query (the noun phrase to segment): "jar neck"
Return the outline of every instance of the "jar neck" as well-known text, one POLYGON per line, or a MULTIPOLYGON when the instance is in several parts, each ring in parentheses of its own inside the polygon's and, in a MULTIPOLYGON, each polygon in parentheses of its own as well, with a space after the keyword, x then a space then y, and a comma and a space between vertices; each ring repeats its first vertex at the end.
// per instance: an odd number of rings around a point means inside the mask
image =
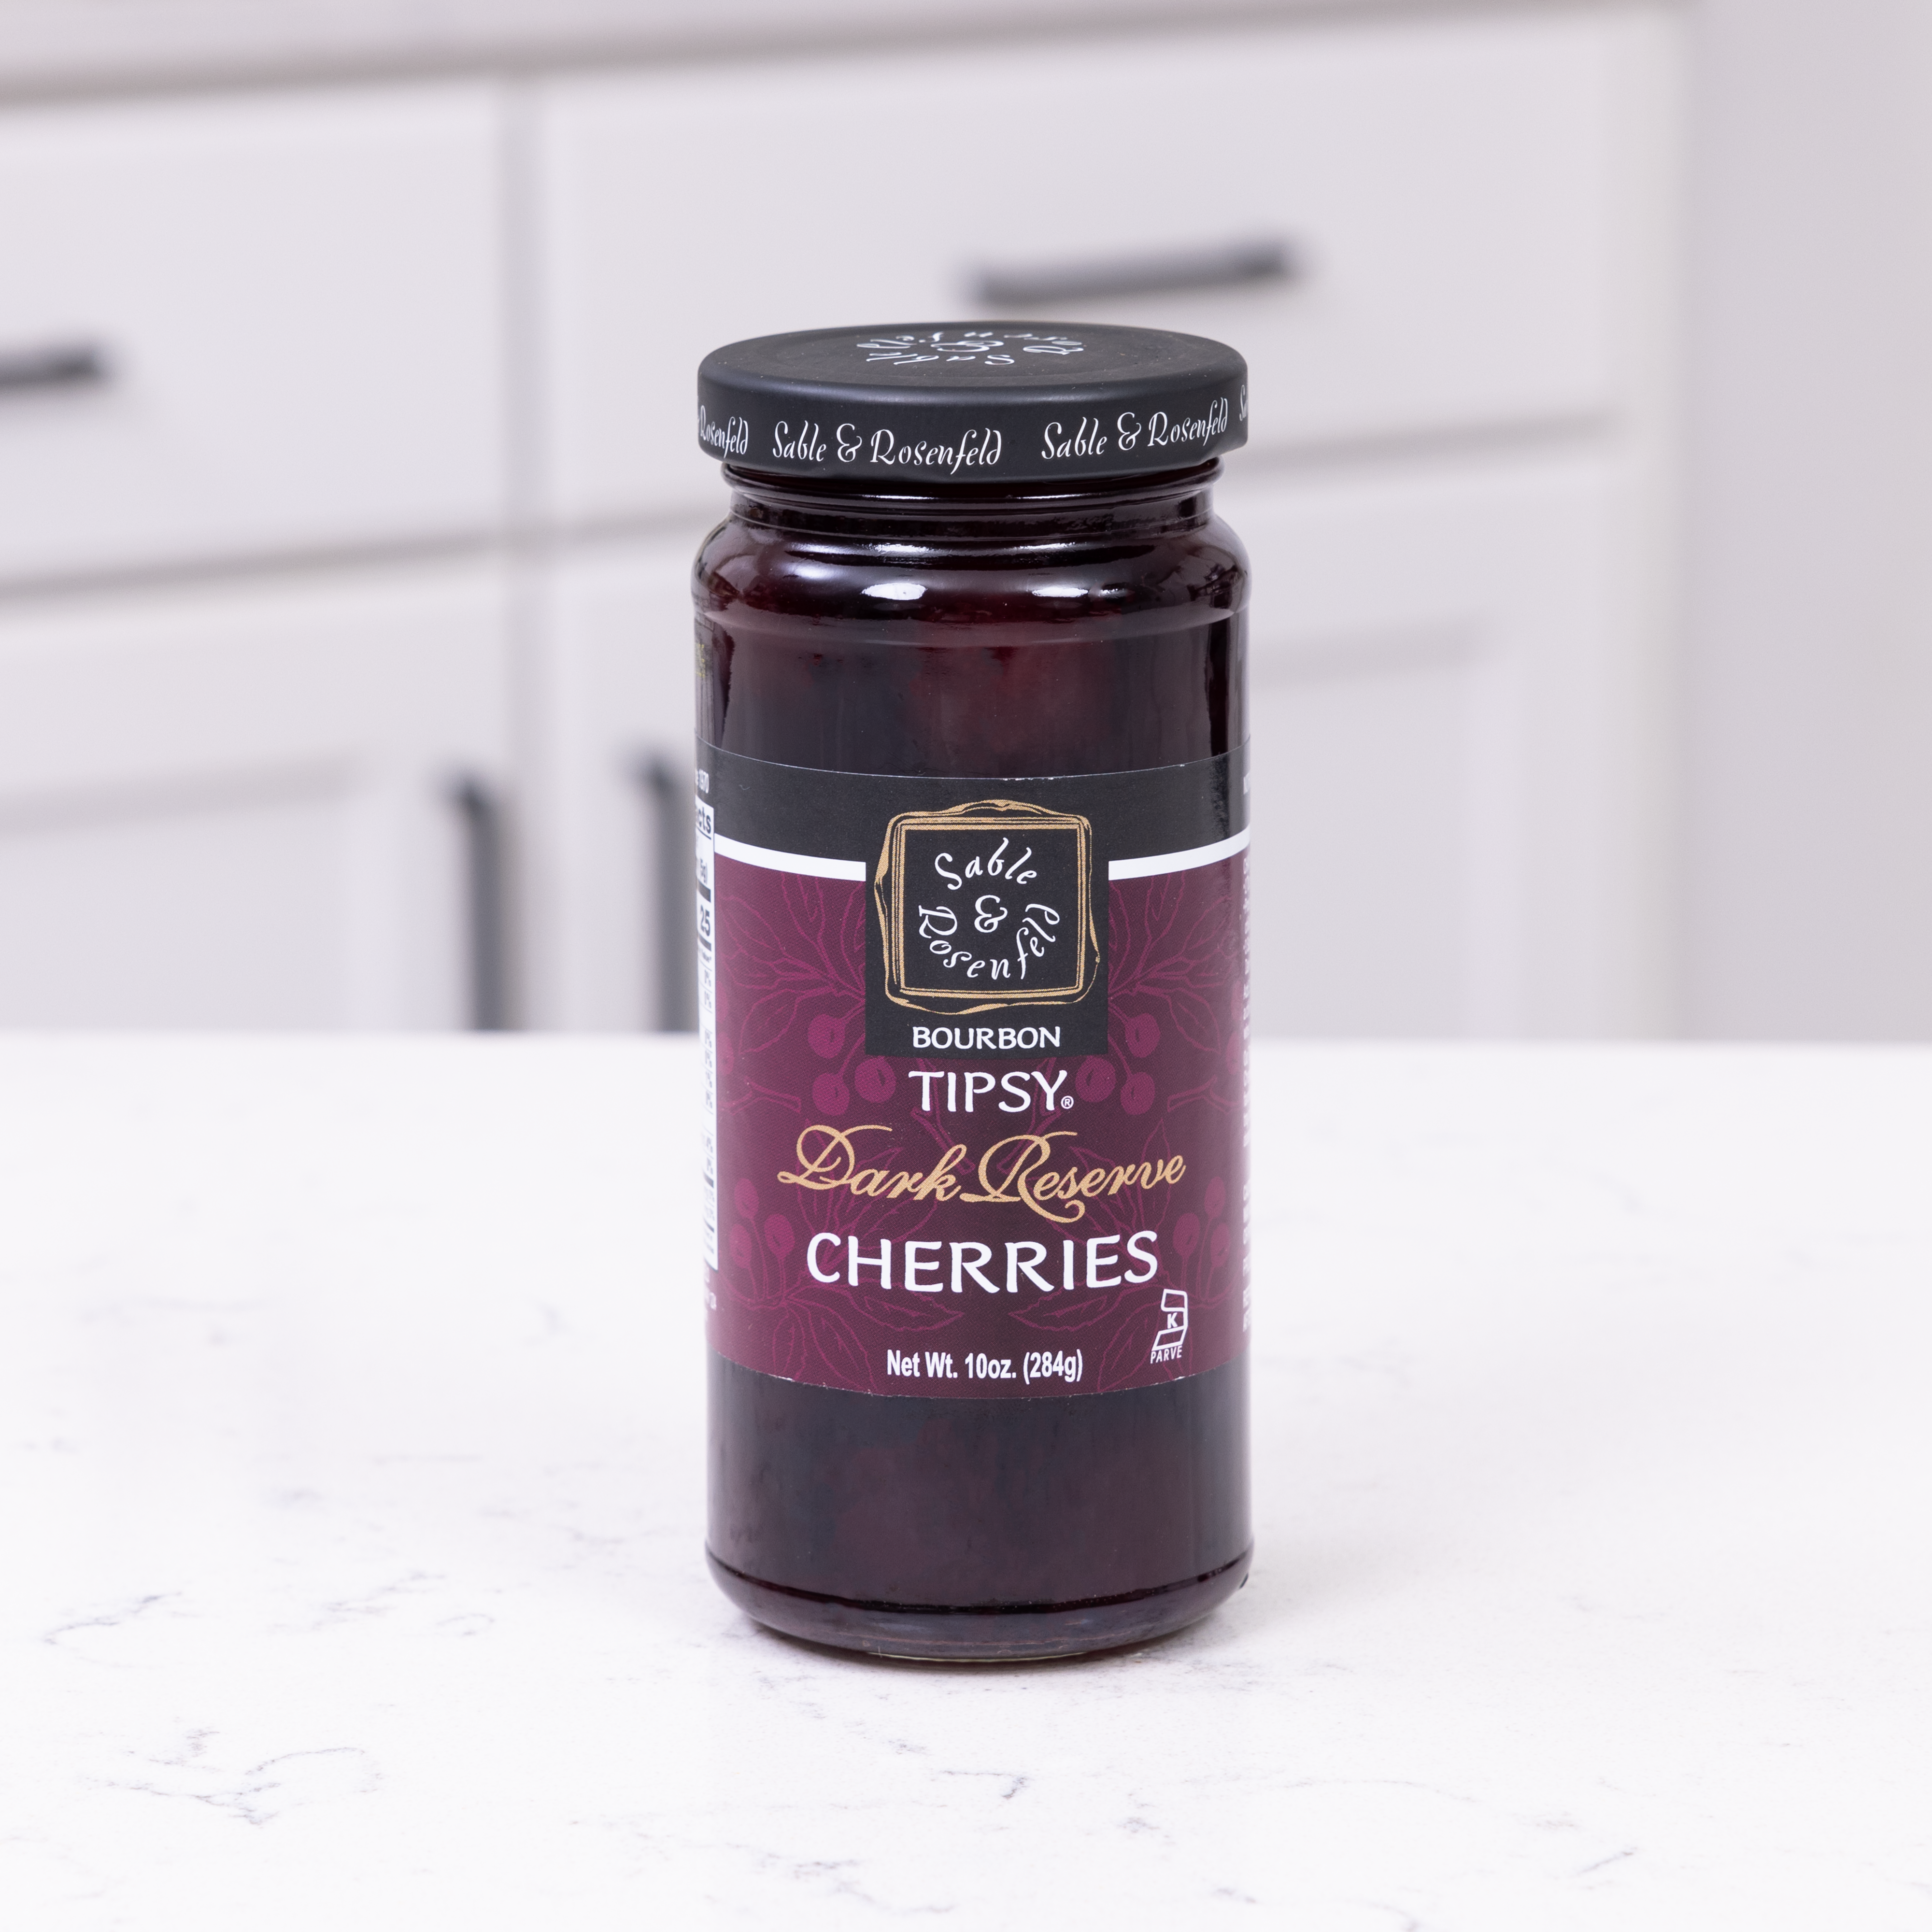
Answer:
POLYGON ((896 543, 920 549, 930 546, 1058 544, 1101 537, 1147 536, 1202 528, 1212 518, 1211 490, 1222 468, 1218 459, 1183 470, 1127 479, 1106 478, 1072 486, 989 485, 859 488, 834 481, 778 477, 726 465, 734 518, 746 524, 808 538, 896 543))

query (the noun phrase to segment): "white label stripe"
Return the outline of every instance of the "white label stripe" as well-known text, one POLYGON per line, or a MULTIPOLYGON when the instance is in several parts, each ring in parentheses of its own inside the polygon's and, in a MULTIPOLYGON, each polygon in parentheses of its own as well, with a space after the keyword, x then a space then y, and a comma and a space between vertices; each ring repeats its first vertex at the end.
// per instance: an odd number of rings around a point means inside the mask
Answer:
MULTIPOLYGON (((715 838, 716 854, 761 868, 804 876, 865 883, 868 874, 866 862, 795 854, 746 844, 720 835, 715 838)), ((1245 830, 1228 839, 1185 850, 1114 861, 1108 866, 1109 881, 1156 876, 1215 864, 1247 849, 1250 833, 1245 830)))
POLYGON ((863 861, 849 861, 787 852, 746 844, 722 836, 716 837, 715 847, 717 855, 761 868, 805 876, 865 883, 868 876, 868 867, 863 861))
POLYGON ((1111 862, 1108 867, 1109 881, 1150 877, 1206 866, 1232 856, 1247 848, 1251 835, 1246 829, 1228 838, 1211 844, 1184 850, 1111 862))

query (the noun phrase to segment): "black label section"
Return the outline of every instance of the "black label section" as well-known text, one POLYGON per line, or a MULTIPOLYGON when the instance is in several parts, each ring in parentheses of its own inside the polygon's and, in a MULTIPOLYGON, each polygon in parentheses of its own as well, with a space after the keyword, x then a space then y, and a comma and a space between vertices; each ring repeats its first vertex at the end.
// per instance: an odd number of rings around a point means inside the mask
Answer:
POLYGON ((1010 799, 1090 820, 1102 872, 1110 862, 1192 850, 1227 839, 1248 826, 1246 747, 1218 758, 1144 770, 1055 778, 1014 779, 860 775, 818 770, 746 758, 700 742, 696 762, 716 814, 718 835, 746 844, 786 853, 866 862, 870 881, 880 859, 888 824, 900 813, 936 812, 996 798, 1010 799))
POLYGON ((718 858, 807 878, 843 878, 866 925, 866 1041, 868 1053, 896 1058, 1042 1058, 1106 1052, 1108 1014, 1108 944, 1109 868, 1173 857, 1179 869, 1246 830, 1246 752, 1138 772, 1020 780, 842 774, 754 760, 699 744, 699 782, 714 811, 718 858))

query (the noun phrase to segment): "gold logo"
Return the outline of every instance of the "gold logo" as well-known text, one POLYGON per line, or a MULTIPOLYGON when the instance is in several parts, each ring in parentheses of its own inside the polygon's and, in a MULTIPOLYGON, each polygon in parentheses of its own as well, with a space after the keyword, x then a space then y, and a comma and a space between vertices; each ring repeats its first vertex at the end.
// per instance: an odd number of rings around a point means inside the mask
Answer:
POLYGON ((937 812, 902 813, 889 824, 873 892, 883 940, 886 996, 897 1005, 926 1012, 967 1014, 1024 1005, 1064 1005, 1079 1001, 1094 986, 1100 954, 1092 903, 1093 828, 1087 818, 1000 798, 937 812))

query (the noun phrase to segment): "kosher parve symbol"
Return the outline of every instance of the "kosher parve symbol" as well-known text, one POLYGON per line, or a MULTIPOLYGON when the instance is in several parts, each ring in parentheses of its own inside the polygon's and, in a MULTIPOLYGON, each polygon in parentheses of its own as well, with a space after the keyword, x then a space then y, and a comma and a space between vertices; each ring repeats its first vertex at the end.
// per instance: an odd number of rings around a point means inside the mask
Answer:
POLYGON ((967 330, 898 333, 867 338, 857 344, 868 362, 904 365, 935 362, 982 364, 988 366, 1012 366, 1019 354, 1064 356, 1084 353, 1084 344, 1071 337, 1024 331, 967 330))
POLYGON ((898 1005, 928 1012, 970 1013, 1019 1005, 1074 1004, 1093 988, 1100 958, 1093 910, 1093 832, 1089 819, 1010 800, 993 800, 940 812, 902 813, 889 824, 873 894, 883 941, 886 997, 898 1005))

